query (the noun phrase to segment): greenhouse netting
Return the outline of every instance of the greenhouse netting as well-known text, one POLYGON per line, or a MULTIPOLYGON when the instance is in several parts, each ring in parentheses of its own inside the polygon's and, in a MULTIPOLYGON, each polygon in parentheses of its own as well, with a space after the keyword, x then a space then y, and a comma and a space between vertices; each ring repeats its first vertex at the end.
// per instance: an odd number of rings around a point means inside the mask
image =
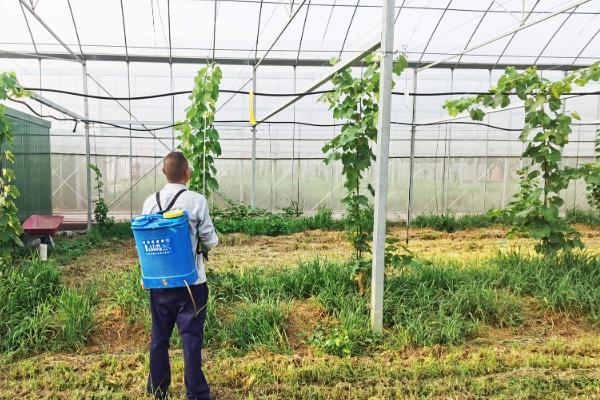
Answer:
MULTIPOLYGON (((105 197, 112 215, 125 219, 140 212, 143 198, 163 185, 161 158, 178 145, 178 132, 171 125, 183 119, 189 102, 187 93, 132 101, 126 98, 191 90, 197 69, 211 60, 219 63, 224 71, 215 124, 221 136, 222 156, 216 161, 220 191, 210 200, 219 205, 228 200, 252 202, 253 133, 249 123, 249 90, 255 89, 257 119, 278 108, 282 110, 256 126, 256 167, 255 206, 275 210, 295 202, 308 213, 326 207, 342 213, 343 183, 340 163, 324 164, 322 146, 340 131, 320 94, 306 93, 306 89, 328 72, 331 58, 352 61, 354 75, 362 74, 361 56, 381 40, 381 1, 369 0, 266 1, 261 0, 133 1, 13 1, 0 4, 4 22, 0 27, 0 70, 16 71, 19 80, 42 100, 9 105, 32 114, 98 121, 89 125, 89 160, 101 169, 105 182, 105 197), (83 93, 108 99, 85 98, 71 94, 34 90, 41 88, 83 93), (293 93, 306 94, 285 108, 280 106, 294 99, 293 93)), ((388 218, 404 218, 407 211, 411 157, 411 129, 414 125, 413 212, 477 213, 506 205, 518 184, 517 169, 526 162, 520 157, 525 146, 519 139, 524 113, 520 104, 488 114, 481 125, 461 124, 470 118, 451 119, 442 107, 446 100, 489 89, 509 64, 521 69, 536 64, 545 78, 555 80, 600 58, 599 1, 541 1, 397 0, 395 10, 394 48, 408 57, 409 67, 395 82, 392 109, 388 203, 388 218)), ((88 209, 85 124, 55 120, 50 131, 52 202, 54 211, 83 219, 88 209)), ((592 160, 600 114, 598 85, 591 84, 569 97, 565 106, 581 114, 581 122, 573 126, 573 136, 564 153, 565 162, 574 166, 592 160)), ((564 208, 586 207, 584 182, 570 185, 564 208)), ((331 88, 327 82, 317 90, 331 88)))

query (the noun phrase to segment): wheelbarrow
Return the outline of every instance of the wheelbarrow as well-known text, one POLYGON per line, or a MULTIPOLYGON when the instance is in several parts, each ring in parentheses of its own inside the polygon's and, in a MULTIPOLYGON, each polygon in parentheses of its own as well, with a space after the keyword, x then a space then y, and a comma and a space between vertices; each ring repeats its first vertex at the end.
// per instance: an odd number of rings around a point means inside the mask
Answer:
POLYGON ((64 219, 64 217, 60 215, 44 215, 32 214, 22 223, 22 227, 29 237, 27 243, 30 247, 38 246, 41 261, 47 259, 47 247, 54 245, 52 237, 58 230, 64 219))

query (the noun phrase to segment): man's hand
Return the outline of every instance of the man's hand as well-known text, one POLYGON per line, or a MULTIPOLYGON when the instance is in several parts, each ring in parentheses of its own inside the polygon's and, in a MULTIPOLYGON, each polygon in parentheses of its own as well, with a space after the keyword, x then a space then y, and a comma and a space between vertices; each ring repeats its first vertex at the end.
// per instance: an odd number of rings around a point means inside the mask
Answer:
POLYGON ((207 261, 209 260, 208 253, 209 255, 209 250, 205 245, 201 243, 200 246, 201 253, 205 261, 207 261))

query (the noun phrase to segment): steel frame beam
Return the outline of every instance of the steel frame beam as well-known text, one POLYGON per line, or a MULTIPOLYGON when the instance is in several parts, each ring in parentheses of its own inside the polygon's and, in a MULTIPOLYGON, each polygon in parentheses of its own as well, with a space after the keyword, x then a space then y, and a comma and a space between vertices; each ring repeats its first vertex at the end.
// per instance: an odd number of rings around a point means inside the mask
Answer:
POLYGON ((569 67, 570 70, 578 59, 580 58, 582 54, 592 42, 600 32, 600 28, 599 28, 579 52, 577 56, 574 58, 569 67))
POLYGON ((64 47, 71 56, 74 59, 81 63, 83 63, 84 60, 73 52, 68 45, 63 42, 60 38, 45 22, 25 0, 19 0, 21 5, 25 7, 31 14, 31 15, 35 17, 42 26, 64 47))
MULTIPOLYGON (((510 65, 522 70, 532 64, 520 63, 481 63, 471 62, 465 63, 445 62, 436 62, 428 68, 445 69, 503 69, 510 65)), ((330 67, 330 60, 302 58, 298 59, 294 58, 265 58, 260 65, 269 66, 326 67, 330 67)), ((73 59, 69 54, 52 52, 28 53, 0 50, 0 59, 45 59, 73 61, 73 59)), ((85 61, 118 62, 127 62, 125 54, 89 54, 84 54, 85 61)), ((137 63, 169 63, 169 56, 139 55, 129 54, 129 61, 137 63)), ((214 61, 222 65, 251 65, 255 62, 255 58, 217 57, 214 61)), ((589 66, 589 64, 581 65, 575 65, 551 63, 536 64, 539 70, 547 69, 576 70, 589 66)), ((206 64, 206 57, 191 57, 173 56, 171 60, 173 64, 206 64)), ((354 67, 361 65, 361 58, 365 53, 363 52, 346 65, 354 67)), ((458 57, 472 50, 466 49, 448 58, 448 60, 458 57)), ((413 68, 418 65, 416 61, 409 61, 406 68, 413 68)), ((600 29, 596 35, 600 34, 600 29)))
POLYGON ((562 29, 567 22, 572 16, 575 11, 576 11, 578 7, 575 7, 567 16, 560 25, 554 32, 548 40, 545 45, 536 58, 534 62, 534 64, 536 64, 542 56, 543 54, 550 44, 562 29))
MULTIPOLYGON (((512 35, 506 44, 504 48, 498 57, 496 61, 496 63, 500 62, 506 51, 510 46, 512 42, 516 36, 518 32, 517 30, 516 32, 512 33, 512 35)), ((532 13, 539 4, 541 0, 537 0, 536 2, 526 16, 523 13, 523 18, 521 22, 520 20, 520 25, 524 25, 529 18, 532 14, 532 13)), ((578 6, 574 8, 576 9, 578 6)), ((523 5, 524 7, 524 2, 523 5)))
POLYGON ((51 108, 63 114, 73 118, 77 120, 84 120, 85 117, 52 101, 37 93, 38 92, 28 91, 31 98, 50 108, 51 108))
POLYGON ((358 7, 360 3, 360 0, 357 0, 357 1, 350 19, 349 22, 344 38, 341 45, 340 51, 337 58, 341 59, 349 33, 353 25, 353 22, 355 18, 358 7))
POLYGON ((341 71, 359 61, 366 55, 380 48, 381 42, 377 41, 366 50, 345 62, 340 62, 330 68, 328 72, 321 78, 317 80, 296 96, 294 96, 277 107, 263 117, 257 120, 257 125, 264 122, 296 102, 302 98, 306 94, 315 90, 330 80, 337 72, 341 71))
POLYGON ((20 6, 22 11, 23 16, 25 20, 28 31, 30 35, 30 36, 36 55, 38 54, 38 51, 36 43, 30 26, 29 21, 25 12, 25 10, 22 3, 19 3, 20 6))
POLYGON ((254 64, 255 68, 262 64, 270 52, 279 40, 283 35, 286 30, 298 14, 303 6, 308 0, 303 0, 302 2, 290 17, 286 23, 268 49, 256 63, 254 64))
MULTIPOLYGON (((554 17, 588 2, 592 0, 578 0, 549 14, 537 19, 520 25, 514 28, 500 34, 499 35, 472 46, 464 50, 458 54, 446 57, 438 61, 432 62, 421 68, 420 68, 418 72, 428 69, 451 60, 464 54, 480 48, 497 41, 503 38, 514 34, 520 31, 540 23, 554 17)), ((499 68, 499 63, 495 63, 491 68, 499 68)))
POLYGON ((430 35, 428 40, 419 58, 418 63, 421 63, 426 51, 430 44, 437 30, 445 16, 448 8, 451 4, 453 0, 449 0, 447 5, 446 6, 446 7, 439 18, 431 34, 430 35))
MULTIPOLYGON (((474 29, 463 49, 464 52, 469 46, 472 40, 479 29, 484 20, 489 13, 492 7, 495 3, 495 0, 492 0, 492 1, 486 10, 482 15, 478 23, 474 29)), ((457 64, 459 64, 464 54, 460 55, 456 63, 457 64)))
MULTIPOLYGON (((355 7, 354 4, 346 3, 333 4, 323 1, 312 2, 315 7, 338 8, 351 8, 355 7)), ((445 7, 423 5, 419 3, 405 6, 406 10, 420 10, 443 11, 445 7)), ((447 9, 449 11, 471 13, 479 13, 485 10, 480 9, 460 7, 452 7, 447 9)), ((219 0, 221 3, 259 4, 262 0, 219 0)), ((381 7, 373 2, 369 2, 371 3, 358 5, 360 9, 371 9, 381 7)), ((264 4, 281 6, 282 0, 264 0, 264 4)), ((600 13, 596 11, 581 11, 576 13, 578 15, 596 15, 600 13)), ((507 11, 500 9, 498 10, 492 10, 491 13, 502 14, 507 13, 507 11)), ((541 10, 533 13, 535 14, 550 14, 550 11, 541 10)), ((508 12, 522 14, 524 10, 510 10, 509 8, 508 12)), ((197 2, 207 2, 211 3, 215 0, 193 0, 197 2)), ((401 6, 395 6, 395 10, 401 8, 401 6)))
POLYGON ((81 58, 84 59, 84 55, 78 30, 75 19, 70 0, 67 0, 67 2, 69 9, 73 25, 77 39, 77 42, 79 47, 81 58))

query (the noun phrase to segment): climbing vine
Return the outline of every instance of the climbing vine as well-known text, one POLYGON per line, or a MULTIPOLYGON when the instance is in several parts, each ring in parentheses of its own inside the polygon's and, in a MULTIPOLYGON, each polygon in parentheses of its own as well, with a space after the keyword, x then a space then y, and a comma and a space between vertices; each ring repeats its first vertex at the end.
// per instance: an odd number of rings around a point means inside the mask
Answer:
POLYGON ((94 188, 96 189, 98 196, 97 200, 94 201, 95 207, 93 211, 94 219, 100 226, 107 225, 114 223, 114 218, 108 216, 109 209, 104 199, 103 195, 104 191, 103 186, 104 186, 103 177, 102 173, 98 166, 94 164, 90 164, 89 167, 95 174, 95 181, 94 188))
POLYGON ((179 148, 190 162, 193 172, 189 185, 190 189, 202 192, 208 198, 212 192, 218 190, 219 186, 216 176, 217 170, 214 164, 216 158, 221 155, 221 149, 219 141, 219 134, 214 125, 216 109, 222 72, 218 64, 213 63, 201 68, 194 79, 195 85, 192 93, 189 98, 192 104, 186 109, 186 120, 180 123, 178 128, 181 133, 178 137, 181 143, 179 148))
MULTIPOLYGON (((4 113, 4 108, 0 103, 0 219, 0 259, 4 259, 10 257, 16 246, 22 246, 23 244, 20 238, 22 231, 15 202, 20 193, 14 183, 15 179, 15 175, 12 166, 15 160, 12 150, 13 140, 10 124, 4 113)), ((0 100, 5 100, 14 97, 22 97, 26 95, 26 91, 20 86, 14 73, 4 72, 0 74, 0 100)))
POLYGON ((585 178, 589 186, 599 179, 595 165, 586 165, 575 168, 562 165, 562 155, 564 147, 568 143, 573 119, 580 120, 576 111, 566 112, 563 96, 571 92, 573 85, 584 86, 590 81, 598 81, 600 77, 600 61, 587 68, 577 71, 568 75, 563 79, 553 82, 540 76, 535 67, 531 67, 520 73, 513 67, 508 67, 488 94, 447 101, 444 106, 453 117, 467 110, 473 120, 482 121, 485 115, 482 107, 495 108, 505 108, 511 104, 511 95, 515 95, 524 102, 525 118, 520 140, 527 144, 522 156, 531 162, 518 171, 520 178, 520 190, 515 195, 505 211, 513 222, 511 235, 524 235, 538 240, 536 251, 543 253, 554 253, 559 250, 569 250, 583 246, 578 232, 560 215, 559 211, 564 202, 561 193, 574 179, 585 178))
MULTIPOLYGON (((342 162, 342 173, 344 177, 344 186, 347 192, 342 201, 346 208, 345 226, 348 238, 352 242, 357 260, 361 260, 364 253, 370 251, 369 241, 371 236, 373 220, 373 209, 362 184, 365 173, 371 166, 375 158, 372 148, 377 139, 377 121, 381 57, 376 54, 370 54, 363 60, 364 66, 360 77, 354 77, 350 68, 344 69, 333 76, 332 81, 334 91, 322 95, 319 100, 328 104, 335 120, 343 121, 340 133, 324 146, 322 150, 326 155, 325 164, 338 160, 342 162)), ((405 55, 400 55, 394 60, 393 73, 398 76, 406 67, 407 63, 405 55)), ((366 188, 368 193, 374 196, 374 188, 369 183, 366 188)))
POLYGON ((600 175, 600 160, 600 140, 600 128, 597 132, 597 136, 595 146, 595 152, 597 161, 594 165, 593 171, 590 172, 589 176, 586 180, 588 184, 587 187, 587 196, 588 204, 598 210, 600 210, 600 182, 595 182, 593 177, 600 175), (593 174, 594 171, 597 174, 593 174))

